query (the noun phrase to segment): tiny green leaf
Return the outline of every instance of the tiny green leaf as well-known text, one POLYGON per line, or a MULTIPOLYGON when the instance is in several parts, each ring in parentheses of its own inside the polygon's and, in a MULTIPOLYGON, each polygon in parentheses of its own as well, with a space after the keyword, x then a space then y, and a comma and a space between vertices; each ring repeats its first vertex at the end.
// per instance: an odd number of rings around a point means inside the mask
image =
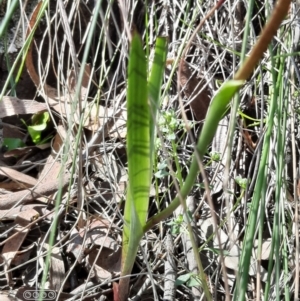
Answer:
POLYGON ((34 114, 32 117, 32 125, 27 125, 25 121, 23 119, 22 121, 26 126, 31 138, 33 142, 33 143, 38 144, 41 142, 41 137, 42 131, 43 131, 47 128, 47 124, 50 119, 50 116, 48 112, 41 112, 43 113, 34 114))
POLYGON ((161 170, 160 170, 154 174, 156 178, 160 179, 170 174, 164 169, 163 169, 161 170))
POLYGON ((13 150, 18 148, 26 146, 24 142, 21 139, 17 138, 4 138, 3 141, 3 145, 7 151, 13 150))
POLYGON ((186 282, 186 285, 189 287, 195 287, 201 285, 200 279, 196 276, 195 275, 191 275, 190 279, 186 282))
POLYGON ((163 169, 167 168, 167 163, 164 161, 160 163, 158 163, 157 167, 159 170, 163 170, 163 169))
POLYGON ((191 273, 186 273, 188 274, 184 274, 178 277, 175 282, 175 285, 179 286, 180 285, 184 284, 190 279, 192 275, 191 273))

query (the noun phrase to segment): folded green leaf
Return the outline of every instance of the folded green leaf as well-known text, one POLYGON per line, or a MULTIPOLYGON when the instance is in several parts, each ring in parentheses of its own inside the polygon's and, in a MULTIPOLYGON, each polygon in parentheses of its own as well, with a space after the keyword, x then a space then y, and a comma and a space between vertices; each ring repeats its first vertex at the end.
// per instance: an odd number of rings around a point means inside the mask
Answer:
POLYGON ((127 193, 127 198, 125 206, 123 238, 123 252, 122 256, 123 262, 123 273, 129 273, 133 265, 139 242, 143 234, 142 226, 145 224, 147 215, 149 197, 150 179, 150 109, 148 101, 147 70, 147 63, 143 49, 141 40, 138 34, 134 32, 132 40, 129 60, 128 73, 127 104, 127 146, 129 185, 127 193))
POLYGON ((39 144, 41 141, 41 137, 42 131, 43 131, 47 128, 47 124, 50 119, 50 116, 48 112, 44 112, 40 113, 33 115, 32 120, 32 125, 27 125, 25 121, 23 119, 22 121, 26 126, 29 133, 32 139, 32 140, 35 144, 39 144))
MULTIPOLYGON (((123 237, 122 264, 122 276, 128 275, 131 271, 134 263, 140 241, 144 233, 144 228, 148 214, 149 196, 152 173, 152 164, 154 152, 155 121, 160 98, 160 89, 164 70, 166 55, 166 39, 158 37, 151 74, 149 78, 149 84, 147 81, 147 63, 140 36, 134 31, 132 39, 129 58, 128 73, 127 102, 127 146, 128 168, 129 184, 127 190, 127 197, 125 207, 123 237)), ((121 278, 119 285, 119 294, 120 300, 125 300, 128 289, 128 278, 121 278)))

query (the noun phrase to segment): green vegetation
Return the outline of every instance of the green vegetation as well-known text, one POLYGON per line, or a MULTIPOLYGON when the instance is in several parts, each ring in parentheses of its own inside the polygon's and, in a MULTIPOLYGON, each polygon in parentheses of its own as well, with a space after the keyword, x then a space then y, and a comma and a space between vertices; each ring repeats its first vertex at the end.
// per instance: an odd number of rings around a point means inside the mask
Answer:
MULTIPOLYGON (((4 154, 1 160, 16 173, 1 170, 1 185, 9 190, 0 197, 0 213, 8 216, 0 220, 1 254, 6 261, 5 269, 0 275, 18 289, 11 279, 28 279, 14 272, 23 266, 29 269, 32 260, 45 268, 37 270, 34 285, 42 289, 50 285, 60 298, 64 292, 79 299, 98 293, 97 298, 102 294, 119 301, 151 295, 152 300, 161 300, 166 292, 164 284, 170 280, 173 285, 173 299, 232 300, 293 300, 299 295, 299 196, 299 106, 298 101, 300 77, 295 60, 299 54, 293 26, 297 11, 292 5, 287 16, 290 1, 278 0, 276 7, 269 7, 269 2, 249 0, 240 19, 237 6, 228 1, 219 1, 215 7, 218 11, 211 14, 212 1, 197 3, 176 1, 168 7, 132 0, 126 8, 116 2, 95 2, 94 7, 68 7, 63 13, 62 2, 49 9, 49 15, 44 15, 52 1, 44 1, 32 32, 14 61, 10 63, 6 52, 7 77, 1 86, 1 96, 18 97, 18 101, 28 98, 18 91, 29 44, 34 38, 34 64, 41 81, 36 88, 41 101, 48 102, 48 111, 32 109, 30 119, 13 115, 5 105, 1 116, 14 118, 1 121, 8 136, 7 123, 21 138, 3 137, 4 152, 18 148, 18 155, 4 154), (44 144, 43 133, 50 128, 54 135, 49 148, 40 161, 26 152, 25 144, 44 144), (23 241, 19 240, 16 249, 10 250, 9 240, 14 241, 16 224, 27 229, 23 241), (78 293, 70 280, 75 271, 80 278, 76 286, 87 285, 78 293), (5 195, 14 200, 16 190, 26 192, 8 207, 5 195), (31 212, 26 203, 42 206, 44 211, 31 212), (57 182, 51 184, 51 191, 39 190, 50 179, 57 182), (49 84, 57 93, 51 100, 45 87, 49 84), (173 262, 174 271, 166 273, 165 262, 173 262), (30 252, 29 260, 22 262, 22 253, 30 252), (205 110, 206 116, 204 122, 196 117, 205 110), (166 235, 175 245, 167 249, 166 235), (32 216, 24 220, 22 209, 32 216), (20 176, 30 170, 30 179, 20 176), (1 210, 19 210, 13 215, 1 210), (57 265, 61 268, 60 273, 53 269, 57 265), (204 22, 207 11, 211 18, 204 22)), ((8 27, 18 1, 12 1, 0 26, 0 35, 8 52, 8 27)))

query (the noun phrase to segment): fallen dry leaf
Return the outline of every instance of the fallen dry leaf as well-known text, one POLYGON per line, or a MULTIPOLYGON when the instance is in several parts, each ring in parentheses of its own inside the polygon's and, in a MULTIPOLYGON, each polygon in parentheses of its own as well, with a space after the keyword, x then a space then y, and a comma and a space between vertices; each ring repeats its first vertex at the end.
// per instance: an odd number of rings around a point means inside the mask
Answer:
POLYGON ((12 182, 0 182, 0 188, 7 191, 13 192, 32 187, 32 185, 22 183, 18 182, 10 181, 12 182))
POLYGON ((8 123, 6 122, 3 123, 3 138, 11 138, 15 139, 18 138, 25 142, 26 138, 26 131, 19 125, 20 119, 17 115, 12 118, 9 118, 8 123))
POLYGON ((28 155, 30 152, 42 150, 49 148, 52 145, 49 143, 44 143, 46 144, 42 144, 33 146, 26 146, 18 148, 5 152, 4 155, 5 158, 14 157, 19 157, 24 155, 28 155))
POLYGON ((7 280, 9 285, 12 285, 12 281, 10 273, 8 271, 10 267, 12 261, 15 257, 28 233, 30 228, 26 227, 40 214, 36 210, 32 209, 28 209, 30 210, 23 211, 18 214, 15 221, 15 225, 14 232, 18 234, 13 236, 7 241, 4 246, 2 252, 2 257, 4 261, 4 268, 6 275, 7 280))
MULTIPOLYGON (((112 274, 108 271, 100 266, 96 263, 95 264, 95 259, 97 255, 98 252, 95 250, 94 251, 90 253, 87 257, 87 264, 88 270, 91 270, 91 278, 95 278, 100 282, 107 280, 112 278, 112 274)), ((101 253, 99 257, 103 255, 101 253)))
POLYGON ((92 270, 93 276, 102 281, 102 280, 110 278, 114 275, 120 273, 121 263, 121 248, 114 238, 109 235, 110 222, 104 219, 96 218, 92 217, 87 227, 78 231, 76 229, 72 231, 70 238, 70 242, 67 249, 67 253, 72 253, 79 262, 82 262, 84 254, 88 254, 87 259, 88 268, 92 270), (97 258, 98 250, 101 249, 101 255, 97 258), (95 248, 89 248, 90 245, 95 248))
POLYGON ((91 244, 99 246, 102 246, 113 251, 115 251, 119 249, 119 244, 112 238, 108 235, 107 235, 110 225, 108 221, 104 219, 96 218, 98 219, 94 219, 88 227, 88 229, 86 241, 87 244, 91 244))
POLYGON ((28 210, 33 209, 38 212, 40 216, 44 216, 43 215, 48 213, 50 211, 46 209, 46 205, 42 204, 27 204, 21 206, 15 207, 11 209, 5 210, 0 210, 0 219, 1 221, 6 220, 15 220, 16 218, 20 213, 20 212, 28 210))
POLYGON ((127 132, 126 121, 127 123, 127 112, 126 110, 122 110, 121 114, 116 120, 108 135, 110 137, 121 139, 126 138, 127 132))
MULTIPOLYGON (((220 242, 222 249, 227 252, 224 256, 224 263, 226 267, 235 271, 238 271, 239 266, 239 262, 241 255, 242 250, 237 243, 230 244, 229 236, 221 229, 219 229, 220 242)), ((202 233, 202 237, 206 239, 213 233, 215 232, 214 223, 212 217, 207 217, 209 218, 199 220, 199 227, 202 233)), ((255 276, 257 272, 257 263, 255 259, 251 256, 251 262, 249 272, 249 276, 255 276)), ((267 277, 267 272, 262 265, 260 267, 261 281, 266 281, 267 277)), ((215 234, 212 243, 212 247, 216 249, 220 248, 218 240, 215 234)))
POLYGON ((28 100, 20 99, 16 97, 7 96, 3 96, 2 101, 0 101, 0 118, 4 118, 4 117, 17 115, 24 114, 35 114, 47 110, 47 105, 33 100, 28 100))
MULTIPOLYGON (((264 260, 269 260, 270 258, 271 249, 271 245, 272 239, 270 238, 266 239, 265 238, 262 242, 261 253, 261 259, 264 260)), ((258 240, 255 240, 254 242, 253 255, 256 258, 258 258, 258 240)), ((276 255, 274 253, 274 259, 276 259, 276 255)))
POLYGON ((68 253, 72 253, 76 259, 81 260, 83 254, 89 251, 88 245, 102 246, 114 252, 119 249, 119 244, 112 238, 108 235, 108 231, 110 227, 110 223, 106 220, 101 218, 96 218, 96 220, 93 216, 91 221, 89 221, 90 224, 85 228, 78 231, 76 229, 72 231, 69 244, 67 250, 68 253), (83 249, 82 246, 85 238, 85 245, 83 249))
POLYGON ((95 277, 99 280, 97 281, 103 281, 112 278, 112 277, 120 274, 121 268, 121 248, 120 248, 116 251, 115 252, 110 249, 104 248, 103 247, 99 256, 98 255, 99 249, 94 249, 88 256, 88 265, 89 269, 92 269, 93 275, 95 277))
POLYGON ((206 82, 201 79, 196 77, 189 68, 188 63, 184 60, 181 61, 182 66, 181 69, 181 73, 180 84, 185 94, 188 99, 193 99, 190 104, 191 107, 195 115, 197 121, 200 121, 204 119, 210 103, 211 98, 211 94, 209 89, 207 85, 205 86, 206 82))
POLYGON ((48 182, 35 188, 16 192, 15 193, 11 193, 9 198, 5 195, 0 195, 0 209, 9 209, 16 205, 17 204, 24 204, 45 195, 48 196, 52 194, 57 191, 60 186, 63 191, 68 186, 70 178, 70 176, 65 176, 62 180, 58 179, 55 179, 48 182))
POLYGON ((37 180, 36 179, 23 173, 16 170, 12 168, 6 167, 0 167, 0 175, 5 176, 15 181, 17 181, 22 183, 27 184, 31 187, 33 187, 35 184, 36 186, 37 180))
POLYGON ((79 234, 78 230, 74 228, 70 233, 70 239, 67 248, 66 252, 68 253, 72 253, 78 262, 79 263, 81 263, 83 258, 84 252, 84 247, 82 246, 83 242, 83 237, 79 234))
POLYGON ((12 266, 18 266, 28 261, 30 257, 32 251, 35 246, 35 244, 31 244, 30 246, 25 249, 21 250, 23 251, 18 251, 15 256, 11 263, 12 266))
MULTIPOLYGON (((53 140, 52 146, 51 153, 47 158, 46 162, 39 176, 39 185, 43 185, 47 183, 50 177, 50 179, 55 179, 59 178, 60 173, 63 169, 60 160, 57 160, 57 155, 60 151, 60 150, 63 145, 62 135, 66 135, 65 128, 61 125, 60 124, 57 128, 57 132, 53 140)), ((47 197, 42 197, 38 199, 42 202, 47 203, 48 203, 49 198, 50 196, 51 199, 52 195, 48 195, 47 197)))
MULTIPOLYGON (((90 64, 85 64, 84 68, 85 68, 82 80, 80 89, 80 93, 81 99, 85 99, 88 95, 89 88, 90 82, 91 72, 91 68, 90 64)), ((74 94, 76 91, 76 78, 74 68, 72 68, 68 77, 68 82, 69 90, 73 92, 74 94)))
POLYGON ((48 252, 51 248, 50 259, 49 277, 49 281, 50 285, 49 288, 56 291, 59 291, 62 286, 63 282, 65 278, 65 268, 64 263, 60 249, 58 247, 54 247, 50 248, 50 246, 46 243, 44 243, 43 246, 48 252))

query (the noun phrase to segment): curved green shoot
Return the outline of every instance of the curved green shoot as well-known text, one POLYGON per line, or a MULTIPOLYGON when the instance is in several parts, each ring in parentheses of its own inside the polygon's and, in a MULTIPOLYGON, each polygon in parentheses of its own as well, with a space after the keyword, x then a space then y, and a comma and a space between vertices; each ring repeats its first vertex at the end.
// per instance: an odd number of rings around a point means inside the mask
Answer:
POLYGON ((160 96, 161 88, 163 77, 163 72, 166 61, 167 53, 167 38, 158 37, 156 43, 155 54, 151 70, 150 76, 148 80, 148 86, 150 106, 150 143, 151 151, 150 149, 151 155, 151 167, 154 154, 154 141, 156 136, 155 125, 156 118, 157 114, 160 104, 160 96))
POLYGON ((230 80, 223 85, 213 99, 207 113, 204 125, 194 153, 188 176, 187 177, 184 184, 179 193, 167 208, 148 220, 148 221, 144 228, 144 232, 148 231, 151 228, 156 224, 171 215, 176 208, 180 205, 180 198, 185 199, 190 192, 194 184, 199 171, 198 160, 197 156, 201 159, 205 155, 206 151, 214 136, 218 126, 219 121, 223 118, 226 113, 228 109, 229 104, 233 96, 245 82, 241 80, 230 80))

